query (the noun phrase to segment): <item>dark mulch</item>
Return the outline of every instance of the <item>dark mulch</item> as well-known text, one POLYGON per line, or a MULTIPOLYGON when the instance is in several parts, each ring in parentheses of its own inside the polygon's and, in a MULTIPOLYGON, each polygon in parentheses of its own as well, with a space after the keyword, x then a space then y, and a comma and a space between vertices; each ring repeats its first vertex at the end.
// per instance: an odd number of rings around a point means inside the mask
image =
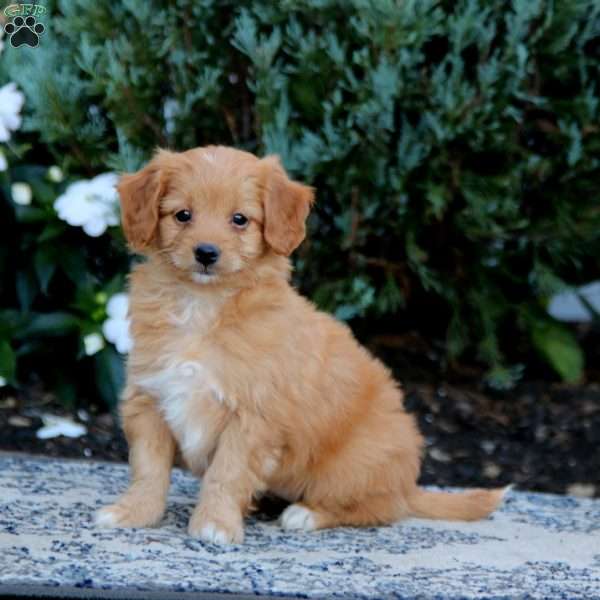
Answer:
POLYGON ((53 457, 80 458, 114 461, 127 461, 127 445, 116 419, 109 413, 93 404, 86 409, 66 410, 49 394, 43 394, 36 390, 28 390, 27 394, 7 395, 0 399, 0 450, 11 451, 19 451, 53 457), (36 432, 43 424, 41 416, 46 414, 66 416, 77 422, 82 423, 87 429, 87 434, 78 438, 58 437, 44 440, 36 438, 36 432))
POLYGON ((428 446, 422 474, 423 483, 432 484, 470 486, 474 485, 491 486, 513 483, 517 489, 600 496, 600 386, 596 384, 576 387, 557 384, 530 383, 521 385, 508 396, 484 393, 475 389, 447 386, 434 387, 429 385, 407 386, 406 408, 416 413, 428 446))
MULTIPOLYGON (((422 476, 422 483, 449 486, 495 486, 514 483, 517 489, 600 496, 600 385, 568 386, 559 384, 531 383, 522 384, 508 394, 490 393, 475 385, 440 385, 405 383, 406 407, 416 415, 427 444, 422 476)), ((68 414, 48 395, 30 391, 25 395, 4 395, 0 400, 0 450, 21 451, 49 456, 125 461, 127 457, 127 447, 117 424, 111 415, 92 406, 88 411, 71 411, 71 415, 88 427, 88 435, 75 439, 60 437, 48 440, 37 440, 35 432, 41 425, 40 413, 68 414)))

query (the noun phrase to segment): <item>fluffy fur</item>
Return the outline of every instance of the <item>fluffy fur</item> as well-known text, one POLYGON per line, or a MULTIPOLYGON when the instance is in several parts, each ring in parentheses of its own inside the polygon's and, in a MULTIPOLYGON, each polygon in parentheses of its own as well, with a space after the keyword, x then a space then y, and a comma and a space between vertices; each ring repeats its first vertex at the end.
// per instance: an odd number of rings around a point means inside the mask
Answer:
POLYGON ((178 449, 192 472, 204 478, 201 494, 189 524, 189 533, 218 544, 243 541, 243 520, 256 497, 268 491, 292 502, 280 519, 284 528, 309 530, 340 525, 372 525, 389 523, 408 516, 465 520, 482 519, 498 506, 503 490, 475 490, 458 494, 423 491, 417 486, 422 440, 413 420, 403 409, 402 393, 385 366, 358 344, 346 326, 318 310, 289 285, 289 254, 301 243, 314 191, 289 179, 275 156, 260 160, 248 153, 224 147, 204 147, 181 153, 160 151, 142 171, 124 176, 119 184, 124 230, 132 248, 148 258, 132 272, 130 283, 131 318, 134 347, 128 360, 128 380, 120 411, 130 448, 131 486, 122 498, 98 512, 97 523, 110 526, 148 526, 157 524, 164 513, 172 463, 178 449), (206 268, 194 260, 194 249, 199 243, 216 245, 222 252, 217 263, 206 268), (244 227, 231 222, 233 213, 243 213, 250 220, 244 227), (174 216, 181 210, 191 211, 191 219, 183 224, 174 216))

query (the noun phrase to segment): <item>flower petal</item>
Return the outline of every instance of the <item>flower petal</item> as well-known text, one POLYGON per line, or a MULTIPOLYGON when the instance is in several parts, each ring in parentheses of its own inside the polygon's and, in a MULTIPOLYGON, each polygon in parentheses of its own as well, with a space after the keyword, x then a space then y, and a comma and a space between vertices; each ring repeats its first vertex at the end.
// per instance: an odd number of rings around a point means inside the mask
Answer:
POLYGON ((107 314, 114 319, 126 319, 128 314, 129 306, 129 301, 128 294, 124 293, 117 293, 111 297, 107 304, 107 314))
POLYGON ((42 420, 45 425, 36 431, 36 436, 39 439, 47 439, 60 436, 62 435, 66 437, 75 438, 85 435, 87 432, 87 428, 83 425, 75 422, 69 418, 46 414, 47 415, 42 415, 42 420))
POLYGON ((102 349, 105 345, 103 337, 98 333, 92 333, 85 336, 83 340, 85 352, 87 356, 91 356, 95 354, 102 349))
POLYGON ((83 228, 86 234, 92 237, 98 237, 106 231, 107 227, 107 223, 103 219, 97 218, 84 223, 83 228))
POLYGON ((31 204, 32 198, 32 190, 29 184, 21 182, 17 182, 12 184, 11 189, 11 193, 14 203, 22 206, 26 206, 31 204))

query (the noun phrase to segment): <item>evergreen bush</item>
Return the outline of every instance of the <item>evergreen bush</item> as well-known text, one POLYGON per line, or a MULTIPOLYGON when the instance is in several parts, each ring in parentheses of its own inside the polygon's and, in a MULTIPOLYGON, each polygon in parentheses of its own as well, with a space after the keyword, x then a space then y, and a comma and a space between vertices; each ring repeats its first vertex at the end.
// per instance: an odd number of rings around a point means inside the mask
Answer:
MULTIPOLYGON (((498 387, 511 384, 535 349, 567 381, 582 378, 583 356, 572 331, 546 315, 548 297, 563 288, 597 278, 600 249, 600 4, 595 0, 250 0, 243 2, 216 0, 122 0, 64 0, 48 5, 47 31, 38 49, 5 49, 3 68, 27 95, 25 130, 40 139, 69 177, 89 177, 107 170, 136 170, 159 145, 179 149, 212 143, 234 145, 260 154, 277 153, 293 176, 317 188, 317 203, 310 222, 310 237, 296 257, 296 282, 322 307, 355 324, 365 338, 372 330, 417 328, 441 343, 449 360, 470 359, 487 366, 489 382, 498 387)), ((118 280, 124 270, 112 233, 92 253, 98 252, 91 291, 118 280)), ((30 305, 69 311, 53 293, 54 279, 47 274, 30 305)), ((60 243, 76 249, 86 236, 78 230, 78 245, 61 233, 60 243)), ((19 232, 31 226, 17 214, 19 232)), ((69 297, 75 297, 80 285, 75 281, 69 297)), ((18 340, 13 348, 25 354, 18 340)))

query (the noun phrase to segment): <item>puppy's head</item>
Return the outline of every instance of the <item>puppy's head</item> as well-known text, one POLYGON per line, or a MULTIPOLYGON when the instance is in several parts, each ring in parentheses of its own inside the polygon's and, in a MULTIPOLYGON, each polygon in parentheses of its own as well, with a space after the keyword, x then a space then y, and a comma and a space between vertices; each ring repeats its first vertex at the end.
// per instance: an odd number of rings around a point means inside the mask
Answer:
POLYGON ((251 154, 230 148, 210 146, 179 153, 160 150, 148 165, 136 173, 123 175, 118 186, 121 202, 123 229, 133 250, 146 255, 158 254, 166 258, 175 269, 198 283, 210 283, 252 267, 263 258, 273 253, 288 256, 305 238, 305 223, 313 198, 311 188, 290 180, 277 158, 273 156, 260 160, 251 154))

